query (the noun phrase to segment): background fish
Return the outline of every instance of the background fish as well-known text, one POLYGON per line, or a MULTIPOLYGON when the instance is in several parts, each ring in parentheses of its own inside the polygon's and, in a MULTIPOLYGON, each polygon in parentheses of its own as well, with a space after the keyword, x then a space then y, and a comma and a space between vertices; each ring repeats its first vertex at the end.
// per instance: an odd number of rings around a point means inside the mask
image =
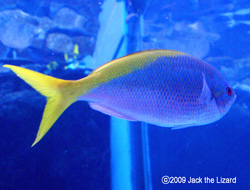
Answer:
POLYGON ((160 126, 180 128, 207 124, 216 121, 225 115, 232 105, 236 97, 235 92, 216 69, 207 63, 189 55, 181 52, 166 50, 148 50, 129 55, 112 61, 103 65, 84 78, 76 81, 70 81, 58 79, 35 72, 24 68, 8 65, 3 66, 9 68, 43 95, 47 97, 47 102, 37 136, 33 146, 42 138, 68 106, 79 100, 88 101, 92 108, 109 115, 133 121, 142 121, 160 126))

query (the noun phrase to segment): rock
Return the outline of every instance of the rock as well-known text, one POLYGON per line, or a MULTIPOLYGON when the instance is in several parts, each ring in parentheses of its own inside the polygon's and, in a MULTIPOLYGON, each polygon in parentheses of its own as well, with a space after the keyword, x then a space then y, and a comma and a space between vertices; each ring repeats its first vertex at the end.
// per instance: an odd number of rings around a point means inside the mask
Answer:
POLYGON ((145 43, 144 49, 151 49, 158 48, 175 50, 184 52, 190 54, 199 58, 205 57, 209 52, 210 48, 210 44, 219 39, 220 35, 216 33, 211 32, 206 28, 202 22, 186 23, 188 22, 174 22, 168 25, 164 24, 153 24, 149 21, 151 27, 147 27, 145 31, 145 35, 150 35, 151 39, 147 40, 148 43, 145 43), (158 30, 154 30, 155 27, 159 28, 158 30))
POLYGON ((56 25, 52 20, 47 17, 37 17, 37 20, 39 24, 39 27, 38 27, 36 32, 38 33, 42 33, 43 34, 48 31, 52 28, 54 28, 56 25))
POLYGON ((74 44, 72 39, 68 36, 64 34, 60 33, 52 33, 50 34, 49 34, 46 40, 46 47, 51 50, 54 51, 61 53, 64 53, 73 54, 74 48, 74 44))
POLYGON ((58 28, 71 30, 74 29, 80 30, 84 30, 84 26, 86 22, 86 19, 81 15, 80 15, 73 10, 69 8, 65 7, 63 7, 57 12, 53 20, 56 24, 58 28))
POLYGON ((23 49, 24 49, 30 46, 35 42, 36 45, 38 40, 43 41, 45 38, 47 31, 54 27, 55 27, 55 25, 52 20, 51 20, 47 17, 38 17, 32 16, 26 13, 19 9, 14 9, 16 10, 7 10, 0 12, 0 39, 4 45, 12 48, 23 49))
MULTIPOLYGON (((53 21, 47 17, 36 17, 39 24, 39 25, 36 29, 36 34, 35 38, 34 38, 31 46, 36 48, 38 49, 42 49, 44 45, 44 41, 46 38, 47 32, 51 29, 55 27, 55 25, 53 21)), ((43 53, 41 52, 40 52, 41 54, 43 53)))
POLYGON ((17 10, 8 10, 0 12, 0 26, 1 24, 0 31, 0 39, 4 45, 14 48, 23 49, 31 45, 34 38, 35 32, 35 28, 36 28, 38 24, 35 19, 34 19, 27 14, 20 10, 16 9, 17 10))
POLYGON ((231 67, 229 67, 221 66, 220 69, 221 74, 228 79, 234 80, 232 79, 235 78, 237 73, 237 70, 235 68, 231 67))

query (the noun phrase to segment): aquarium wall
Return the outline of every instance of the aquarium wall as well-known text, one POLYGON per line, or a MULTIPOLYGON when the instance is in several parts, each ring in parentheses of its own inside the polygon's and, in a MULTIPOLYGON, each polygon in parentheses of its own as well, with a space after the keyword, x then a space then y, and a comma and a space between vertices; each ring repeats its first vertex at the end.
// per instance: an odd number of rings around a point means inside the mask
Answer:
POLYGON ((35 190, 46 189, 74 190, 83 189, 132 189, 243 189, 248 189, 250 185, 250 141, 248 137, 250 133, 250 102, 250 5, 249 1, 217 0, 206 1, 202 0, 149 0, 145 1, 135 0, 79 0, 67 1, 61 0, 41 1, 37 0, 29 1, 10 0, 5 2, 0 2, 0 135, 0 189, 14 190, 19 189, 35 190), (136 52, 150 49, 169 49, 188 53, 213 65, 226 79, 234 89, 237 96, 235 103, 227 114, 220 120, 212 124, 175 130, 139 122, 132 122, 115 118, 91 109, 87 102, 81 101, 73 104, 66 110, 47 134, 38 144, 31 148, 41 121, 46 98, 37 92, 7 68, 1 67, 5 64, 20 66, 62 79, 75 80, 88 76, 94 69, 112 60, 136 52), (222 183, 224 178, 233 178, 232 183, 222 183))

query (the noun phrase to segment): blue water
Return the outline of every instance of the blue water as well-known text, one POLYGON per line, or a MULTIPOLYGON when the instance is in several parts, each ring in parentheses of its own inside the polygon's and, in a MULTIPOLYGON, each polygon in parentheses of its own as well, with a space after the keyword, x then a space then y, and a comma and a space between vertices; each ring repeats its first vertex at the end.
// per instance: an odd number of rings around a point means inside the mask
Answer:
POLYGON ((145 1, 133 0, 125 1, 107 0, 65 1, 61 0, 41 1, 22 1, 0 1, 0 66, 6 63, 26 67, 56 77, 73 80, 82 78, 98 66, 114 58, 141 50, 152 49, 171 49, 185 52, 207 61, 219 70, 235 90, 238 97, 227 115, 217 122, 204 126, 176 130, 138 123, 120 122, 90 108, 86 102, 77 102, 67 109, 43 139, 34 148, 30 147, 35 138, 46 101, 46 99, 7 69, 0 67, 0 190, 17 190, 22 189, 31 190, 58 189, 62 190, 103 189, 152 189, 156 190, 167 189, 239 189, 245 190, 250 188, 250 110, 250 2, 246 0, 239 1, 229 0, 187 0, 149 0, 145 1), (235 183, 225 184, 219 183, 221 177, 236 179, 235 183), (201 179, 202 184, 188 184, 190 177, 201 179), (162 183, 163 175, 173 179, 170 184, 166 184, 167 178, 162 183))

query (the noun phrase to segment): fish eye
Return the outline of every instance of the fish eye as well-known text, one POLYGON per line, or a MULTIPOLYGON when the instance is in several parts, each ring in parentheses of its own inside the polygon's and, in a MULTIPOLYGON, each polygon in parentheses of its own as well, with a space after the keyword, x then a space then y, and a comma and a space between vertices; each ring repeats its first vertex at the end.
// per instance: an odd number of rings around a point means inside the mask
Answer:
POLYGON ((232 88, 228 87, 226 89, 228 95, 231 96, 233 91, 232 92, 232 88))

